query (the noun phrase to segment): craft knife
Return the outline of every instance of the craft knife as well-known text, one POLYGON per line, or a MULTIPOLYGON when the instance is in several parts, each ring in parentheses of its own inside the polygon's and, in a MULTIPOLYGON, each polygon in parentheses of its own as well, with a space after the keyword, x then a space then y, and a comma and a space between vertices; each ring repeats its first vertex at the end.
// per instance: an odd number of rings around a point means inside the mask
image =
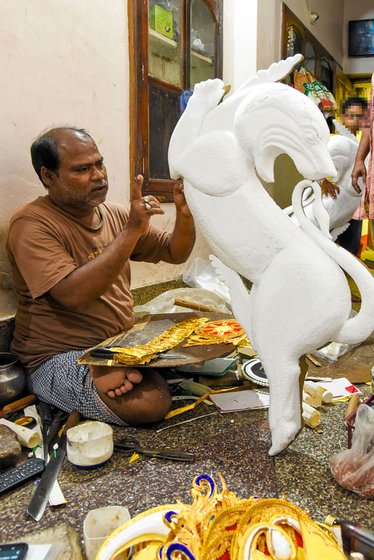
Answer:
MULTIPOLYGON (((110 348, 104 347, 100 347, 102 348, 97 348, 90 351, 90 356, 100 358, 109 359, 114 357, 117 352, 110 348)), ((182 359, 186 359, 185 355, 178 353, 174 353, 167 352, 161 353, 155 356, 154 360, 162 359, 171 360, 182 359)))
POLYGON ((39 483, 36 488, 31 500, 27 509, 27 514, 31 516, 35 521, 39 521, 42 517, 54 484, 56 480, 64 460, 66 453, 66 447, 67 443, 66 432, 71 428, 79 424, 80 416, 77 411, 73 411, 69 416, 67 420, 62 433, 58 441, 58 447, 56 453, 52 455, 47 465, 39 483))
POLYGON ((65 411, 59 410, 58 410, 56 414, 54 416, 48 432, 47 440, 47 444, 49 451, 50 449, 52 444, 61 427, 67 419, 69 415, 65 411))
POLYGON ((44 401, 40 401, 37 407, 41 418, 42 424, 43 451, 43 458, 46 465, 48 461, 48 445, 47 441, 48 437, 48 432, 53 419, 50 405, 44 401))

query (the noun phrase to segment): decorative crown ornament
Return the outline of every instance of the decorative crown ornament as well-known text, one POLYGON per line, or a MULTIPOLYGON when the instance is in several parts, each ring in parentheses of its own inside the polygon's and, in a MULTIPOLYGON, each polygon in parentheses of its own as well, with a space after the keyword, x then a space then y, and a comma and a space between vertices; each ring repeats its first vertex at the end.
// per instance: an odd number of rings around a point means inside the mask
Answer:
POLYGON ((247 499, 238 498, 227 486, 223 477, 218 473, 221 489, 212 477, 203 473, 193 480, 191 492, 192 504, 185 504, 179 501, 147 510, 124 524, 109 536, 98 553, 97 560, 127 560, 131 555, 132 560, 319 560, 344 560, 345 556, 330 527, 317 523, 302 509, 283 499, 251 497, 247 499))

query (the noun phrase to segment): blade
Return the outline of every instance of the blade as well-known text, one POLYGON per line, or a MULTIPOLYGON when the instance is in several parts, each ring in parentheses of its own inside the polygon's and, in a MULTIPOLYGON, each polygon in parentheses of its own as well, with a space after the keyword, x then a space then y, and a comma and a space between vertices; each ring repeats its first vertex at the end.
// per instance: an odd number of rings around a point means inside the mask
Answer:
POLYGON ((78 412, 73 411, 69 416, 65 425, 64 430, 58 441, 59 446, 55 455, 51 457, 44 471, 39 484, 38 484, 26 512, 36 521, 39 521, 43 515, 47 503, 53 487, 63 463, 66 453, 66 433, 68 429, 78 424, 80 417, 78 412))
POLYGON ((49 461, 38 485, 34 493, 27 509, 27 512, 35 521, 39 521, 43 515, 45 508, 63 462, 66 454, 66 436, 62 435, 59 441, 59 447, 56 453, 56 456, 51 457, 49 461))
POLYGON ((118 443, 114 444, 114 449, 118 451, 131 452, 135 452, 145 456, 154 457, 156 458, 173 460, 177 461, 194 462, 195 458, 193 454, 188 452, 183 452, 175 450, 169 449, 148 449, 140 447, 139 445, 124 444, 118 443))
POLYGON ((175 451, 169 450, 151 450, 140 448, 137 451, 141 454, 152 457, 163 459, 167 459, 177 461, 194 462, 195 458, 192 453, 175 451))
POLYGON ((37 408, 39 412, 42 422, 42 427, 43 449, 43 457, 46 464, 48 463, 48 448, 47 441, 48 433, 50 426, 52 422, 52 413, 50 405, 46 402, 40 401, 37 408))
POLYGON ((48 449, 50 449, 53 442, 61 427, 65 422, 68 416, 68 414, 62 411, 59 411, 53 419, 53 420, 49 429, 48 434, 47 441, 48 449))

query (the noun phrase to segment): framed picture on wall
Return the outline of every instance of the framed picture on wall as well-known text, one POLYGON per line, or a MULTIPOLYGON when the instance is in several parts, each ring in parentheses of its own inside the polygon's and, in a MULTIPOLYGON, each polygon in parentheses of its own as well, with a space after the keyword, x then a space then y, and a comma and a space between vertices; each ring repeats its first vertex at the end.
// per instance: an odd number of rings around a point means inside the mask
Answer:
POLYGON ((365 19, 361 20, 353 20, 349 21, 348 40, 348 56, 353 57, 357 56, 362 57, 374 56, 374 19, 365 19))

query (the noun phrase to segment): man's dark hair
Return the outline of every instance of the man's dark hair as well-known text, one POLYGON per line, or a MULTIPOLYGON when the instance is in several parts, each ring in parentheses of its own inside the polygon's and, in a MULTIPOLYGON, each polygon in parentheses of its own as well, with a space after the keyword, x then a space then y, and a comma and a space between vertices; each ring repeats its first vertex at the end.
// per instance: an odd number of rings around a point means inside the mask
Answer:
POLYGON ((361 106, 366 111, 368 107, 368 103, 364 98, 360 97, 349 97, 342 105, 342 114, 345 114, 348 109, 353 106, 361 106))
POLYGON ((31 146, 30 153, 31 151, 31 158, 33 167, 42 183, 41 170, 43 166, 52 171, 57 172, 60 165, 60 160, 58 152, 58 140, 57 142, 58 133, 64 130, 73 130, 92 139, 93 140, 89 133, 85 129, 81 129, 74 127, 59 127, 48 130, 35 139, 31 146))

